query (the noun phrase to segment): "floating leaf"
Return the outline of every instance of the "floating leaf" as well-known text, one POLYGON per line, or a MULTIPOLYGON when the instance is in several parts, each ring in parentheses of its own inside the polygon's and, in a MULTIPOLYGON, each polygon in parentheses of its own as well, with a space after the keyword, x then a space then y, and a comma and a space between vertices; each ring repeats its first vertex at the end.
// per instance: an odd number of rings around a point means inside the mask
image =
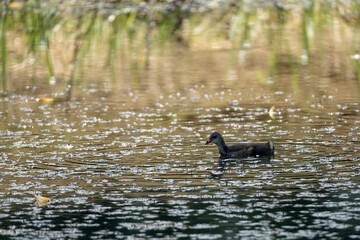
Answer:
POLYGON ((38 102, 43 103, 51 103, 55 100, 53 98, 45 97, 43 98, 38 99, 38 102))
POLYGON ((37 199, 36 204, 38 205, 45 206, 49 204, 47 203, 51 200, 49 199, 51 198, 43 197, 39 195, 34 194, 34 195, 36 198, 37 199))
POLYGON ((270 117, 273 119, 275 119, 275 106, 272 106, 268 112, 270 117))

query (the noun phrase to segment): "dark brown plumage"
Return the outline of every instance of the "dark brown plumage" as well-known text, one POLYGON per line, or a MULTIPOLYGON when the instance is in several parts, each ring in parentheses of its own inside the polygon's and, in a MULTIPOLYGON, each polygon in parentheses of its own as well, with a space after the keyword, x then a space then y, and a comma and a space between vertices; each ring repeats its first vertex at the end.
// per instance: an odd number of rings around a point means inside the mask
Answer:
POLYGON ((210 143, 214 143, 218 148, 220 155, 220 157, 225 158, 235 158, 258 157, 265 156, 269 157, 274 155, 274 144, 272 140, 271 140, 266 143, 241 143, 235 144, 228 146, 220 133, 214 131, 209 137, 205 144, 206 145, 210 143))

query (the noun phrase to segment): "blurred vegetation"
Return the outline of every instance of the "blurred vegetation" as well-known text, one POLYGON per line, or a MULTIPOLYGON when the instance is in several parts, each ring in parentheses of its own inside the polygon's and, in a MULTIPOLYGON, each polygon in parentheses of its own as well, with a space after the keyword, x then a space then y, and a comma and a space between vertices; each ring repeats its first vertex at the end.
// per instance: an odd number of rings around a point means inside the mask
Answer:
POLYGON ((176 45, 192 49, 207 49, 218 48, 239 50, 240 56, 250 49, 264 47, 269 48, 270 54, 267 67, 256 70, 260 82, 268 78, 275 78, 277 74, 285 71, 289 73, 294 90, 298 88, 298 74, 304 65, 309 66, 334 59, 325 59, 325 50, 333 48, 344 48, 342 39, 351 37, 345 57, 352 65, 354 78, 360 82, 360 0, 334 1, 318 1, 314 0, 292 1, 279 0, 267 1, 199 0, 159 1, 149 0, 145 1, 137 0, 129 1, 111 0, 106 1, 94 0, 83 1, 57 0, 44 1, 36 0, 5 0, 0 3, 1 12, 0 29, 2 88, 6 90, 7 71, 11 64, 30 59, 34 77, 38 68, 46 69, 50 85, 55 79, 54 62, 57 58, 54 45, 63 44, 62 49, 70 55, 68 64, 71 65, 68 83, 73 84, 74 76, 88 55, 106 51, 104 67, 113 72, 116 60, 125 55, 136 55, 144 61, 132 61, 134 84, 136 85, 136 69, 148 67, 152 49, 162 49, 176 45), (27 47, 26 57, 17 57, 20 53, 12 39, 20 38, 24 40, 27 47))

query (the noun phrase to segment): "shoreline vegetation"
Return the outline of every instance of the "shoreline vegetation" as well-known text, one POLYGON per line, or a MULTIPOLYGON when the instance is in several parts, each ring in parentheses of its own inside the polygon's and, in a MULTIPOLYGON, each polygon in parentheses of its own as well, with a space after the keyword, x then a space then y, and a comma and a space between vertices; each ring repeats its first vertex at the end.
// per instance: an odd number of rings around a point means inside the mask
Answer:
POLYGON ((50 85, 55 83, 59 77, 66 76, 67 86, 72 86, 78 72, 84 63, 94 59, 101 62, 101 68, 109 71, 115 76, 115 69, 121 61, 133 62, 137 69, 148 69, 153 56, 161 55, 170 49, 185 49, 190 51, 237 50, 240 65, 251 52, 258 52, 258 57, 266 61, 255 70, 258 80, 276 79, 280 74, 286 72, 290 77, 295 92, 299 84, 298 78, 305 70, 317 71, 337 79, 355 79, 360 83, 360 4, 359 0, 339 1, 241 1, 221 0, 215 1, 193 0, 171 1, 70 1, 66 0, 48 1, 15 1, 5 0, 0 3, 1 12, 0 29, 1 63, 1 90, 4 94, 8 89, 8 79, 17 71, 29 71, 33 80, 45 76, 50 85))

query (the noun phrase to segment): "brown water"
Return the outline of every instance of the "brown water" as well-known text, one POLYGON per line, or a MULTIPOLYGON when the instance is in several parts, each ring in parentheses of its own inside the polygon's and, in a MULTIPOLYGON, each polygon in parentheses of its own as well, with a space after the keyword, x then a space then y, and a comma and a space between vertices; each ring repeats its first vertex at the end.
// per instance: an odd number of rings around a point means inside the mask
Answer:
POLYGON ((237 50, 192 51, 181 48, 150 59, 149 68, 121 63, 116 71, 118 76, 115 81, 109 72, 96 68, 96 64, 86 64, 72 88, 70 101, 66 101, 66 76, 58 78, 55 85, 48 85, 46 78, 32 79, 26 69, 10 74, 8 94, 0 98, 0 220, 0 235, 13 239, 52 239, 56 238, 109 239, 238 239, 242 237, 252 239, 295 239, 299 238, 360 239, 360 148, 359 144, 360 130, 359 82, 344 72, 331 76, 332 67, 309 72, 310 66, 304 66, 304 72, 295 80, 287 71, 279 72, 274 79, 259 80, 256 76, 258 65, 252 63, 251 53, 259 60, 262 55, 251 50, 244 64, 239 59, 237 50), (215 130, 223 133, 227 142, 264 142, 272 138, 275 143, 275 158, 269 161, 262 159, 247 159, 219 161, 216 146, 203 145, 209 134, 215 130), (47 206, 36 204, 35 193, 52 199, 47 206), (44 97, 56 97, 53 103, 42 103, 37 100, 44 97), (270 117, 268 111, 272 106, 276 108, 274 118, 270 117))

